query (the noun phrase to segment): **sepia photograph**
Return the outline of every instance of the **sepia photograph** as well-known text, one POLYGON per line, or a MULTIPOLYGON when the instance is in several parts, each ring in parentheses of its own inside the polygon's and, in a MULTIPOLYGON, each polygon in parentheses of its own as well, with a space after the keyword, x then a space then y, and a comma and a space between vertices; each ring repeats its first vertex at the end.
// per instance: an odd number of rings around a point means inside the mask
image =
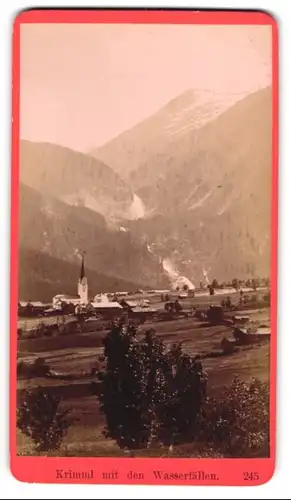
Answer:
POLYGON ((270 387, 271 325, 271 284, 273 144, 273 76, 272 25, 262 24, 54 23, 27 23, 20 24, 18 203, 18 248, 16 445, 18 456, 233 459, 270 457, 270 387))

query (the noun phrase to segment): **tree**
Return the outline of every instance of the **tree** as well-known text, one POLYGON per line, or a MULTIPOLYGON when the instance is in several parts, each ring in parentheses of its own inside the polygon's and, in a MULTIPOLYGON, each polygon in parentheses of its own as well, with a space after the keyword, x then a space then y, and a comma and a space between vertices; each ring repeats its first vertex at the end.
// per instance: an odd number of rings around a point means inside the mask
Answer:
POLYGON ((120 448, 132 450, 148 447, 155 441, 165 444, 172 444, 186 440, 195 433, 195 424, 202 407, 206 386, 206 379, 200 363, 193 358, 183 355, 180 345, 174 345, 170 351, 166 351, 165 345, 157 338, 153 330, 148 330, 143 339, 137 340, 136 331, 131 325, 124 325, 120 322, 114 324, 104 341, 104 353, 106 360, 105 370, 99 374, 100 386, 96 384, 91 387, 101 403, 101 409, 106 417, 106 428, 104 432, 105 436, 115 440, 120 448))
POLYGON ((231 385, 220 395, 219 400, 209 399, 204 408, 204 413, 201 422, 201 434, 200 438, 211 446, 223 453, 224 457, 237 457, 268 456, 269 440, 269 389, 268 385, 254 378, 251 382, 243 382, 236 376, 231 385))
POLYGON ((174 307, 174 303, 172 302, 166 302, 164 306, 164 309, 168 312, 173 312, 174 307))
POLYGON ((31 438, 36 445, 37 451, 45 451, 58 449, 70 425, 70 423, 67 417, 68 412, 65 410, 59 410, 60 399, 53 395, 49 390, 45 390, 41 387, 27 391, 25 399, 18 409, 17 416, 17 426, 24 434, 31 438))
POLYGON ((213 289, 219 289, 219 284, 217 280, 218 279, 213 279, 212 284, 213 285, 211 285, 213 289))
POLYGON ((253 278, 251 284, 252 287, 255 292, 259 286, 259 280, 255 278, 253 278))
POLYGON ((239 282, 237 278, 234 278, 232 281, 232 285, 234 289, 238 290, 239 288, 239 282))
POLYGON ((207 377, 202 368, 202 364, 194 357, 183 354, 181 344, 174 344, 167 356, 166 373, 166 387, 167 393, 163 404, 159 406, 160 411, 159 418, 160 422, 159 431, 160 441, 167 446, 179 443, 188 442, 195 438, 197 430, 197 423, 203 407, 203 404, 206 394, 207 377))
POLYGON ((230 308, 232 307, 232 303, 231 298, 230 296, 227 296, 225 302, 225 306, 226 308, 230 308))
POLYGON ((188 285, 186 284, 183 285, 183 290, 186 291, 188 291, 188 285))
POLYGON ((126 448, 132 450, 148 446, 155 434, 156 420, 156 407, 162 397, 164 388, 162 372, 164 345, 158 341, 152 331, 148 331, 141 342, 136 337, 136 328, 132 325, 125 325, 120 322, 115 322, 104 340, 104 354, 106 361, 105 370, 99 374, 100 386, 99 391, 96 385, 92 387, 93 391, 97 396, 101 404, 101 410, 105 413, 107 423, 104 435, 115 440, 120 448, 126 448))

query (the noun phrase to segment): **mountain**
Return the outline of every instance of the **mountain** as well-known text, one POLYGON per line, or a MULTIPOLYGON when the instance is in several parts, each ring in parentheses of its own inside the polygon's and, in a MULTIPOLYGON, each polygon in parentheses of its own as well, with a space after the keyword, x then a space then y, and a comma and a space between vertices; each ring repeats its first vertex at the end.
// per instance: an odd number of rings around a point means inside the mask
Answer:
MULTIPOLYGON (((20 182, 19 239, 19 249, 32 251, 36 255, 45 255, 47 264, 57 258, 59 270, 61 262, 70 263, 73 270, 80 267, 80 251, 86 251, 86 267, 92 271, 101 275, 101 282, 91 283, 95 293, 102 291, 107 292, 114 282, 123 287, 125 282, 135 284, 139 287, 154 287, 157 283, 164 286, 167 281, 158 258, 149 252, 145 243, 140 239, 133 236, 131 232, 125 231, 116 226, 109 226, 103 216, 85 207, 69 205, 53 197, 45 197, 34 189, 20 182)), ((41 265, 35 270, 36 260, 30 259, 31 270, 29 274, 37 276, 38 281, 46 281, 46 275, 41 273, 41 265)), ((53 282, 55 270, 51 268, 48 278, 49 282, 53 282)), ((75 284, 79 272, 72 278, 75 284)), ((63 283, 63 287, 69 282, 67 277, 63 283)), ((61 277, 66 275, 61 271, 61 277)))
POLYGON ((131 174, 147 165, 155 156, 159 157, 162 150, 167 151, 167 148, 185 134, 198 129, 213 119, 239 97, 234 94, 224 95, 218 94, 208 91, 195 91, 191 89, 181 95, 175 98, 155 114, 132 128, 122 133, 118 136, 101 147, 92 149, 89 153, 108 164, 121 176, 128 178, 131 174))
MULTIPOLYGON (((188 132, 150 159, 148 164, 132 173, 131 178, 132 187, 142 199, 148 210, 157 214, 197 209, 204 206, 209 214, 211 209, 215 215, 226 211, 228 206, 237 206, 238 201, 245 203, 251 196, 258 198, 265 214, 265 203, 270 203, 272 128, 272 95, 271 88, 266 88, 248 96, 234 105, 214 120, 198 130, 188 132)), ((244 206, 243 213, 248 209, 244 206)))
POLYGON ((44 196, 52 196, 73 206, 79 206, 88 208, 104 215, 108 218, 112 218, 124 216, 130 219, 135 217, 135 197, 132 191, 116 172, 99 160, 71 149, 48 143, 35 143, 21 139, 20 144, 20 180, 28 186, 37 190, 44 196))
MULTIPOLYGON (((77 281, 80 270, 79 264, 58 259, 43 252, 39 252, 34 250, 20 247, 19 252, 19 300, 40 300, 44 302, 50 302, 56 294, 60 293, 77 294, 77 281)), ((113 292, 117 290, 124 291, 136 290, 140 285, 110 276, 86 268, 90 294, 93 299, 94 293, 104 291, 113 292)))
POLYGON ((171 144, 164 148, 162 143, 160 152, 151 157, 147 164, 133 172, 130 179, 132 187, 144 202, 148 215, 145 219, 128 224, 133 233, 139 237, 145 237, 157 254, 167 257, 193 280, 200 281, 202 265, 211 267, 212 276, 218 279, 227 279, 236 276, 246 277, 255 274, 269 274, 270 261, 271 205, 272 125, 272 88, 266 88, 246 97, 235 104, 215 119, 198 130, 190 130, 171 144))
POLYGON ((268 276, 270 266, 272 132, 272 88, 266 88, 249 95, 230 106, 224 101, 219 110, 210 99, 197 100, 197 94, 190 92, 178 97, 151 118, 123 134, 103 148, 104 159, 110 167, 92 157, 56 146, 23 142, 21 148, 20 176, 23 183, 20 188, 20 247, 75 265, 79 265, 79 252, 85 249, 87 268, 109 280, 129 281, 143 288, 169 285, 169 269, 173 268, 173 274, 186 276, 197 285, 202 277, 202 268, 210 269, 209 279, 228 280, 234 278, 247 278, 255 275, 268 276))

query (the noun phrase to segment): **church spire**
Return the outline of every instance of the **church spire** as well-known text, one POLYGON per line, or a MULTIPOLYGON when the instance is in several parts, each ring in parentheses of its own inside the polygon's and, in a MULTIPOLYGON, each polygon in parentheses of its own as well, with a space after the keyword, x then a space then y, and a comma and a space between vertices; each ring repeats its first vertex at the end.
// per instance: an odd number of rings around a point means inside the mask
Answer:
POLYGON ((82 280, 85 276, 84 258, 84 254, 83 252, 82 257, 81 269, 80 274, 80 280, 82 280))

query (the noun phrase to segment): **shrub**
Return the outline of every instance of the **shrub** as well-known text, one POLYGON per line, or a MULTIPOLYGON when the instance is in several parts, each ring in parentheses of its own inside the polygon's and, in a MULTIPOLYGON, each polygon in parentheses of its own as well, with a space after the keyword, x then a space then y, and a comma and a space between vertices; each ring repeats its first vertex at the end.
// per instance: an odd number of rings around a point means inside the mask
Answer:
POLYGON ((228 338, 224 337, 223 338, 221 342, 221 348, 224 354, 230 354, 234 353, 235 349, 235 341, 227 339, 228 338))
POLYGON ((40 376, 38 377, 46 376, 50 370, 50 367, 46 362, 44 358, 36 358, 32 366, 32 376, 40 376))
POLYGON ((28 390, 24 401, 19 407, 17 413, 17 425, 19 429, 35 443, 37 451, 45 451, 58 449, 65 435, 70 424, 67 418, 67 411, 59 411, 60 399, 54 396, 51 392, 40 387, 32 390, 28 390))
POLYGON ((44 358, 36 358, 33 363, 29 362, 26 362, 22 360, 17 363, 17 375, 20 376, 29 378, 32 377, 43 377, 47 376, 50 371, 50 367, 46 362, 44 358))
POLYGON ((26 362, 22 360, 17 362, 17 376, 20 377, 24 377, 29 375, 29 367, 27 363, 24 363, 26 362))
POLYGON ((248 383, 235 378, 231 385, 227 387, 217 400, 213 399, 209 399, 204 408, 204 415, 200 423, 201 429, 201 438, 215 449, 217 449, 227 457, 239 457, 266 456, 269 445, 269 388, 267 384, 255 379, 248 383))

